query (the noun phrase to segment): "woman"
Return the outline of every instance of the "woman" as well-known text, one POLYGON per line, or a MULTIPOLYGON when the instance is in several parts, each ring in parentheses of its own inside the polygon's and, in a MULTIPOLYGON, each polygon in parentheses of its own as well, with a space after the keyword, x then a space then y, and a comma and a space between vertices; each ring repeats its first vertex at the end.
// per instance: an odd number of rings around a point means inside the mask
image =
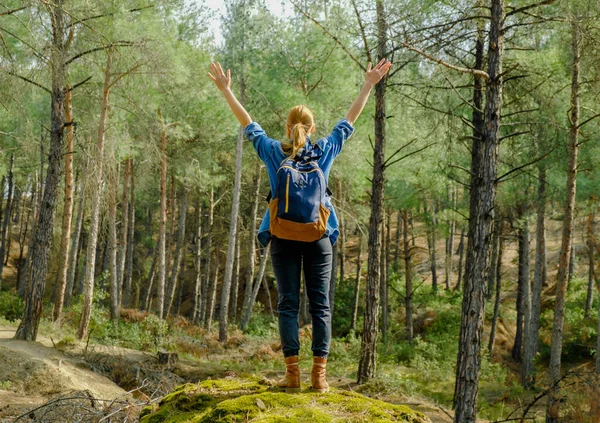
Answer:
MULTIPOLYGON (((302 267, 304 271, 306 290, 309 300, 309 309, 312 319, 312 340, 313 366, 311 374, 311 388, 319 392, 327 392, 329 387, 326 381, 326 366, 331 334, 330 328, 329 289, 331 275, 332 247, 339 235, 337 218, 329 197, 325 195, 322 200, 326 213, 322 231, 309 241, 293 235, 283 236, 281 231, 275 231, 277 209, 276 200, 272 200, 259 229, 258 238, 264 247, 271 241, 271 257, 278 288, 278 312, 279 330, 286 369, 285 377, 277 384, 288 392, 300 392, 298 315, 300 303, 300 281, 302 267)), ((252 121, 251 117, 230 90, 231 74, 229 69, 224 73, 220 63, 211 64, 209 75, 224 96, 233 113, 244 128, 244 134, 252 143, 260 159, 265 163, 269 176, 272 194, 278 192, 278 171, 283 167, 290 167, 294 163, 304 163, 313 164, 315 170, 319 170, 327 182, 334 159, 341 151, 343 144, 353 134, 355 122, 364 108, 373 86, 383 78, 391 67, 391 63, 383 58, 375 68, 369 63, 363 87, 343 119, 336 124, 331 134, 315 143, 311 143, 309 137, 316 130, 312 112, 305 106, 295 106, 290 111, 286 122, 287 141, 279 141, 269 138, 259 124, 252 121), (290 166, 281 166, 287 162, 290 166)), ((287 197, 290 179, 288 175, 285 207, 287 212, 287 197)))

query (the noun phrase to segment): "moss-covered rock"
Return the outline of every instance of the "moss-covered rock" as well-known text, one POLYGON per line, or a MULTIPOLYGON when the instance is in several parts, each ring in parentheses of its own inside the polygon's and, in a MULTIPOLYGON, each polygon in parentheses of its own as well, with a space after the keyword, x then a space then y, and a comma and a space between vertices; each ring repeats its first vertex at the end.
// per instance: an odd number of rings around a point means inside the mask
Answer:
POLYGON ((182 385, 155 405, 142 410, 139 423, 240 423, 244 422, 267 423, 327 423, 331 422, 348 423, 385 423, 394 422, 417 423, 429 423, 429 418, 406 407, 368 398, 357 393, 334 389, 327 394, 312 392, 308 386, 304 386, 300 394, 289 394, 279 391, 268 379, 252 378, 229 378, 214 380, 208 380, 195 384, 182 385))

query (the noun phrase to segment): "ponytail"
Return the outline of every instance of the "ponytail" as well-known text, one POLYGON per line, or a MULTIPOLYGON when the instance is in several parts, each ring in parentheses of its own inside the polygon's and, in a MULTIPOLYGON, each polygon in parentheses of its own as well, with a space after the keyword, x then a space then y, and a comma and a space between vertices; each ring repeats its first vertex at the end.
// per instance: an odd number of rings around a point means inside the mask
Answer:
POLYGON ((283 142, 282 145, 283 151, 288 154, 293 158, 306 144, 306 139, 309 133, 314 126, 314 120, 312 112, 306 106, 300 105, 301 106, 296 106, 289 111, 287 122, 289 142, 283 142))
POLYGON ((292 136, 292 149, 290 157, 295 157, 299 150, 304 147, 306 143, 306 139, 307 131, 305 127, 302 123, 296 123, 292 128, 291 134, 292 136))

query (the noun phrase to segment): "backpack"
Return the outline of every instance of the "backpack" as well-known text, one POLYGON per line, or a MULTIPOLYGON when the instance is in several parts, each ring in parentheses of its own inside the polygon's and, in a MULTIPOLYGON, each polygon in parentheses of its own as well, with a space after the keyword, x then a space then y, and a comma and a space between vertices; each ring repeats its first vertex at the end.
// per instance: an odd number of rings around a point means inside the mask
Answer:
POLYGON ((270 230, 271 234, 281 239, 311 242, 321 239, 325 233, 330 211, 324 204, 325 198, 331 194, 327 187, 327 182, 324 174, 314 157, 303 156, 299 159, 295 158, 287 158, 281 163, 276 175, 275 191, 268 196, 270 215, 270 230))

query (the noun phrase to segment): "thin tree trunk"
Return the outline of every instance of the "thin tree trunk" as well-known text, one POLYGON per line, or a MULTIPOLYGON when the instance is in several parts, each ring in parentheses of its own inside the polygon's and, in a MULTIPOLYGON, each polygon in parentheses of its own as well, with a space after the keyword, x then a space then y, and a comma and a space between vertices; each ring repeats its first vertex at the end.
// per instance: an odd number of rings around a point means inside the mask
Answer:
POLYGON ((430 258, 430 267, 432 278, 432 291, 434 295, 437 295, 438 289, 437 271, 436 250, 436 238, 435 234, 436 232, 436 222, 434 214, 429 214, 427 208, 427 204, 425 201, 424 206, 425 215, 428 217, 426 219, 429 224, 429 229, 427 232, 427 236, 428 246, 430 258))
POLYGON ((382 246, 380 265, 380 285, 381 311, 381 330, 382 340, 385 344, 388 338, 387 338, 389 326, 388 303, 387 292, 388 294, 387 285, 388 282, 386 272, 386 254, 388 247, 388 242, 389 240, 386 236, 386 217, 384 213, 381 230, 382 246))
MULTIPOLYGON (((127 244, 129 217, 129 201, 128 197, 129 193, 130 167, 130 160, 126 159, 123 164, 124 168, 124 175, 122 191, 121 206, 121 231, 118 243, 118 258, 116 270, 117 292, 117 300, 119 307, 123 306, 123 291, 125 267, 127 248, 127 244)), ((115 209, 116 207, 116 191, 115 189, 115 209)), ((118 179, 116 183, 118 186, 118 179)))
POLYGON ((195 244, 196 246, 194 262, 195 266, 195 277, 194 300, 194 308, 192 320, 195 324, 199 324, 201 313, 201 301, 202 271, 202 218, 203 209, 198 199, 196 206, 196 235, 195 244))
MULTIPOLYGON (((449 222, 449 233, 446 239, 446 245, 445 268, 445 282, 446 290, 450 290, 450 283, 452 272, 452 260, 454 240, 455 222, 452 218, 449 222)), ((452 189, 448 188, 449 191, 448 194, 452 210, 456 210, 456 199, 454 187, 452 189)))
POLYGON ((531 325, 530 333, 525 340, 525 348, 524 361, 529 366, 527 370, 523 372, 524 386, 527 389, 531 389, 535 382, 535 360, 538 350, 538 345, 540 325, 542 292, 546 277, 546 271, 545 264, 546 260, 545 241, 545 187, 546 183, 545 168, 543 164, 539 164, 539 168, 537 200, 536 241, 536 248, 534 277, 532 289, 532 296, 530 325, 531 325))
POLYGON ((205 325, 207 330, 210 331, 211 330, 214 317, 215 313, 217 293, 218 289, 219 265, 219 249, 217 248, 215 249, 214 268, 215 266, 214 273, 211 284, 211 288, 208 294, 209 296, 209 301, 207 305, 207 315, 205 325))
POLYGON ((244 313, 240 322, 240 329, 245 330, 247 327, 251 317, 253 307, 261 284, 261 281, 263 277, 265 272, 266 266, 270 252, 270 248, 271 244, 269 243, 265 249, 263 250, 263 254, 260 261, 259 271, 256 280, 253 284, 250 303, 248 309, 244 313))
POLYGON ((493 353, 494 346, 501 301, 501 290, 502 260, 504 248, 504 239, 502 233, 502 218, 500 217, 497 221, 499 227, 496 229, 498 232, 499 243, 497 256, 497 260, 494 267, 490 271, 496 273, 495 280, 495 294, 494 309, 488 346, 488 351, 490 358, 493 353))
MULTIPOLYGON (((491 15, 489 35, 488 64, 488 72, 489 78, 486 89, 485 119, 481 119, 482 89, 481 77, 475 76, 474 101, 474 131, 471 166, 469 228, 461 324, 456 371, 456 381, 454 397, 455 423, 476 423, 477 397, 481 364, 481 341, 483 325, 487 276, 489 269, 490 245, 495 202, 501 109, 502 105, 505 4, 504 0, 491 0, 491 15)), ((476 69, 483 68, 483 48, 484 30, 480 22, 477 40, 476 69)))
POLYGON ((351 322, 350 329, 351 332, 355 332, 356 330, 357 319, 360 294, 360 284, 362 261, 361 262, 362 248, 362 241, 363 237, 359 230, 358 235, 359 240, 358 247, 358 253, 356 263, 356 272, 355 283, 354 298, 353 302, 351 322))
POLYGON ((408 231, 406 230, 409 226, 409 213, 407 209, 403 210, 404 243, 403 241, 404 251, 405 273, 405 314, 407 339, 411 344, 413 341, 414 335, 412 309, 412 303, 413 289, 412 282, 413 274, 411 258, 411 248, 409 242, 408 231))
POLYGON ((595 277, 595 256, 596 242, 594 234, 594 220, 595 216, 593 211, 588 217, 587 226, 587 238, 588 260, 588 286, 586 298, 585 311, 585 317, 589 319, 593 301, 593 297, 595 277))
POLYGON ((568 150, 569 154, 567 175, 565 207, 563 223, 562 238, 556 287, 556 294, 552 334, 550 362, 549 366, 550 370, 551 386, 546 413, 546 423, 559 423, 560 419, 559 413, 560 399, 558 384, 561 377, 561 361, 563 332, 569 259, 571 255, 576 194, 577 162, 579 146, 579 115, 580 107, 579 102, 581 47, 581 31, 580 24, 575 17, 572 23, 572 52, 573 60, 572 69, 571 100, 569 117, 570 123, 570 129, 568 150))
POLYGON ((270 289, 266 275, 263 272, 262 283, 264 290, 265 288, 267 299, 267 311, 268 311, 272 321, 275 321, 275 317, 273 308, 272 304, 272 300, 271 296, 270 289))
MULTIPOLYGON (((185 230, 187 210, 188 189, 184 186, 181 200, 180 211, 180 215, 177 240, 171 274, 169 282, 169 289, 167 293, 165 315, 171 314, 172 306, 176 291, 179 272, 185 240, 185 230)), ((173 207, 173 213, 175 208, 173 207)))
POLYGON ((139 309, 143 311, 150 309, 150 302, 152 294, 153 285, 156 278, 157 272, 156 270, 159 253, 159 248, 157 245, 154 250, 153 258, 149 273, 146 282, 143 287, 141 296, 140 305, 139 309))
POLYGON ((120 276, 119 269, 120 263, 118 260, 118 251, 119 247, 117 239, 117 202, 118 190, 119 170, 115 171, 111 168, 109 179, 109 198, 108 229, 109 233, 108 238, 108 249, 110 281, 110 308, 111 320, 116 321, 119 319, 121 306, 120 299, 120 276))
MULTIPOLYGON (((0 245, 0 284, 3 280, 3 268, 5 264, 4 259, 6 251, 7 235, 7 231, 9 231, 10 223, 10 218, 13 199, 13 190, 14 186, 13 181, 14 155, 11 153, 8 177, 7 178, 7 182, 8 188, 6 205, 4 209, 4 215, 2 221, 2 227, 0 245)), ((2 186, 0 190, 4 195, 4 186, 2 186)))
POLYGON ((255 179, 256 183, 253 195, 253 200, 250 218, 250 229, 248 251, 248 258, 246 276, 245 290, 242 308, 242 315, 246 315, 248 307, 250 306, 253 289, 256 249, 256 223, 258 211, 260 186, 261 182, 262 171, 260 163, 257 163, 255 170, 255 179))
POLYGON ((78 260, 81 248, 80 241, 81 242, 84 213, 85 190, 83 184, 81 184, 79 190, 76 222, 71 245, 67 278, 67 282, 64 301, 65 306, 69 305, 72 297, 75 283, 78 260))
POLYGON ((65 97, 65 119, 67 124, 66 129, 65 178, 65 187, 60 249, 59 258, 57 288, 55 299, 53 314, 53 320, 60 323, 64 301, 65 291, 67 284, 67 280, 69 261, 69 254, 72 220, 74 203, 73 188, 74 130, 72 107, 72 92, 67 85, 65 97))
POLYGON ((24 252, 26 243, 30 220, 35 199, 36 182, 34 178, 32 183, 31 190, 31 198, 29 206, 25 206, 25 200, 23 200, 23 215, 26 211, 26 215, 21 217, 21 225, 19 239, 19 255, 17 267, 17 279, 16 277, 17 284, 16 289, 18 293, 20 290, 20 286, 22 279, 22 273, 23 267, 25 263, 24 258, 24 252))
POLYGON ((211 251, 212 245, 212 240, 214 221, 214 189, 211 187, 209 199, 208 230, 207 239, 206 254, 207 260, 206 264, 205 277, 203 284, 202 295, 202 307, 201 314, 203 322, 206 328, 208 324, 209 309, 213 305, 209 305, 210 301, 208 297, 212 297, 212 293, 213 289, 217 289, 211 284, 212 279, 211 278, 211 263, 212 255, 211 251))
POLYGON ((234 270, 232 278, 231 302, 230 307, 229 314, 229 319, 231 322, 235 322, 237 317, 237 311, 239 286, 240 270, 240 260, 241 238, 241 218, 239 215, 238 220, 239 220, 238 225, 240 229, 236 238, 236 246, 235 253, 234 270))
MULTIPOLYGON (((124 282, 124 295, 122 303, 122 307, 128 308, 136 305, 132 304, 131 297, 133 271, 134 251, 135 221, 135 176, 133 159, 129 159, 130 163, 130 185, 129 202, 128 231, 126 255, 124 282)), ((136 295, 137 299, 139 301, 139 295, 136 295)), ((135 290, 139 293, 139 290, 135 290)))
MULTIPOLYGON (((491 257, 490 264, 490 268, 493 269, 495 268, 498 258, 498 254, 500 239, 500 233, 501 229, 499 220, 500 216, 498 213, 494 222, 494 226, 491 257)), ((491 301, 495 288, 495 284, 496 272, 490 271, 488 275, 487 295, 487 299, 491 301)))
POLYGON ((465 230, 464 225, 461 229, 461 233, 460 240, 458 248, 459 259, 458 270, 457 282, 455 286, 455 291, 459 291, 461 288, 464 272, 463 273, 464 268, 465 244, 465 230))
MULTIPOLYGON (((513 359, 517 362, 521 362, 523 350, 523 339, 529 335, 530 327, 530 320, 531 301, 529 273, 530 264, 529 261, 529 233, 527 219, 528 214, 526 205, 524 205, 521 217, 525 220, 518 229, 519 259, 518 284, 517 313, 517 329, 512 354, 513 359)), ((524 363, 522 371, 526 371, 524 363)), ((531 362, 526 365, 531 365, 531 362)))
POLYGON ((399 210, 397 213, 396 231, 395 238, 395 244, 394 261, 393 268, 395 272, 399 271, 400 252, 401 248, 401 236, 402 214, 399 210))
POLYGON ((159 108, 159 115, 163 127, 161 137, 161 160, 160 183, 160 206, 159 229, 158 258, 158 265, 157 298, 158 302, 157 307, 158 313, 158 317, 162 319, 164 315, 166 267, 166 233, 167 211, 167 195, 166 191, 167 179, 167 129, 164 124, 161 112, 159 108))
MULTIPOLYGON (((361 344, 361 352, 357 377, 357 381, 360 385, 376 377, 379 298, 381 246, 380 229, 383 217, 384 189, 386 114, 385 100, 387 77, 385 77, 375 86, 375 112, 374 123, 375 133, 371 203, 371 212, 369 224, 368 270, 366 284, 366 303, 361 344)), ((386 15, 383 0, 376 0, 376 7, 378 38, 378 60, 383 59, 387 52, 387 31, 385 19, 386 15)))
POLYGON ((15 339, 35 341, 41 316, 48 268, 48 260, 50 252, 53 231, 59 181, 61 175, 64 151, 64 144, 63 135, 65 118, 64 91, 66 77, 65 64, 65 53, 66 27, 64 17, 64 0, 56 0, 46 8, 51 16, 53 38, 51 48, 50 56, 52 84, 51 105, 51 126, 50 149, 48 156, 48 166, 45 189, 40 191, 42 201, 34 237, 33 248, 28 253, 32 258, 32 267, 31 276, 27 283, 23 316, 15 335, 15 339))
POLYGON ((83 289, 83 300, 82 313, 77 333, 77 338, 82 339, 87 336, 91 314, 93 298, 94 284, 96 249, 98 237, 99 219, 101 195, 101 190, 103 179, 104 151, 105 134, 111 84, 112 51, 107 51, 107 64, 105 70, 105 79, 102 98, 102 104, 99 124, 98 129, 98 137, 96 149, 96 168, 94 173, 97 178, 92 185, 92 200, 90 225, 86 258, 85 279, 83 289))

